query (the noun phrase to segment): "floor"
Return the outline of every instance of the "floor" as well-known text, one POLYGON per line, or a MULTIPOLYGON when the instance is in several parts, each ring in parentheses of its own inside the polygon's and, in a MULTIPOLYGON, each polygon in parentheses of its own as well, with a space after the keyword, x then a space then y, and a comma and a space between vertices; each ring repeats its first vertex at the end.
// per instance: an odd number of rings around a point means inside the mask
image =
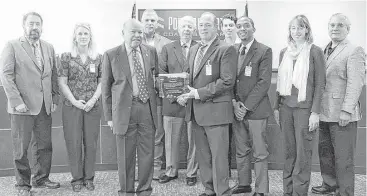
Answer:
MULTIPOLYGON (((117 171, 105 171, 101 172, 96 172, 95 183, 96 188, 95 191, 89 191, 84 188, 79 194, 72 191, 70 183, 71 177, 70 173, 54 173, 50 174, 50 179, 61 183, 61 188, 52 190, 50 189, 32 189, 33 195, 38 196, 108 196, 117 195, 117 191, 119 187, 117 171)), ((203 192, 203 187, 200 182, 195 185, 197 186, 188 187, 185 183, 185 175, 184 170, 179 170, 179 178, 166 184, 161 184, 155 181, 152 182, 153 190, 153 196, 196 196, 203 192)), ((278 170, 269 170, 270 186, 270 196, 278 196, 282 195, 282 171, 278 170)), ((15 176, 9 177, 0 177, 0 196, 10 196, 15 195, 14 182, 15 184, 15 176)), ((355 181, 355 196, 366 196, 366 175, 356 175, 355 181)), ((313 172, 311 179, 311 186, 317 185, 321 184, 321 177, 319 172, 313 172)), ((232 177, 230 180, 230 185, 231 187, 236 185, 237 172, 232 169, 232 177)), ((310 192, 308 196, 317 196, 310 192)), ((245 196, 250 196, 253 194, 245 194, 245 196)))

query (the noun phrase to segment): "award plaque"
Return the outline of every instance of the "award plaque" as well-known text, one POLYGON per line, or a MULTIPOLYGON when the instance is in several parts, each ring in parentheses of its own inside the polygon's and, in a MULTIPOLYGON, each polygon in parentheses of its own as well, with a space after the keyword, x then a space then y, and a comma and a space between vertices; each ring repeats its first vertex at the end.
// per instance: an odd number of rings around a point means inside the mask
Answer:
POLYGON ((184 72, 183 73, 163 74, 159 74, 158 78, 159 82, 159 96, 163 98, 175 98, 180 95, 189 92, 187 87, 189 83, 189 74, 184 72))

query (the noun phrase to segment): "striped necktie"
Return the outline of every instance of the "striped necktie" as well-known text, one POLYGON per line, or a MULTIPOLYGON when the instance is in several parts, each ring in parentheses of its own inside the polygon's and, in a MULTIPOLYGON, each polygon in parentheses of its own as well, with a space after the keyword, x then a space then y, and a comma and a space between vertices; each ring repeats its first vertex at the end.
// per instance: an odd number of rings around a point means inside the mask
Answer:
POLYGON ((34 53, 35 56, 37 61, 37 65, 39 66, 40 70, 44 71, 43 70, 43 65, 42 60, 41 53, 38 43, 33 43, 32 45, 34 53))
POLYGON ((196 57, 194 63, 194 76, 198 74, 196 73, 200 70, 198 70, 200 66, 200 64, 204 56, 204 51, 207 46, 207 45, 200 44, 200 46, 196 55, 196 57))
POLYGON ((139 95, 138 95, 140 99, 143 103, 146 103, 149 98, 149 95, 148 90, 146 84, 146 80, 144 72, 142 68, 142 66, 137 54, 137 50, 133 48, 132 53, 133 60, 134 66, 134 71, 136 75, 137 82, 139 91, 139 95))

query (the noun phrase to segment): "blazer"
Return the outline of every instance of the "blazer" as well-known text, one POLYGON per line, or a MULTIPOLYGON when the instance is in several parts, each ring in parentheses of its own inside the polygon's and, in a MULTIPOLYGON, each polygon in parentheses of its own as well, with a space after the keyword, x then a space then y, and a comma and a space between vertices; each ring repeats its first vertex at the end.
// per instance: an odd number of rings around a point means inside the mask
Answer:
MULTIPOLYGON (((322 94, 324 90, 325 84, 326 73, 325 72, 325 61, 322 49, 319 47, 313 44, 310 49, 309 68, 309 72, 307 80, 306 93, 306 100, 298 103, 296 107, 301 108, 311 108, 311 112, 315 113, 320 114, 321 100, 322 94)), ((274 110, 278 110, 281 103, 282 105, 282 98, 279 94, 279 92, 276 92, 274 110)), ((284 54, 287 48, 284 48, 280 53, 279 64, 281 63, 284 54)))
POLYGON ((1 73, 1 79, 5 93, 7 97, 7 110, 9 114, 30 115, 37 115, 41 112, 42 105, 44 102, 47 114, 51 114, 51 104, 59 104, 59 92, 57 80, 57 74, 56 59, 54 49, 52 45, 42 40, 39 40, 44 67, 42 71, 37 64, 36 57, 28 41, 25 37, 21 37, 18 39, 10 41, 6 45, 0 57, 1 73), (20 113, 15 110, 15 107, 24 103, 29 109, 26 113, 20 113))
MULTIPOLYGON (((113 122, 113 133, 116 134, 125 135, 127 131, 130 119, 133 94, 132 83, 132 76, 126 49, 124 42, 122 45, 111 49, 105 52, 103 56, 102 67, 102 78, 101 82, 102 98, 102 102, 105 120, 113 122)), ((156 127, 157 123, 157 116, 156 93, 153 81, 153 69, 158 69, 158 56, 155 48, 147 45, 141 44, 140 47, 142 55, 149 94, 150 111, 153 118, 153 126, 156 127)))
MULTIPOLYGON (((273 114, 272 109, 268 95, 268 91, 270 87, 271 83, 272 71, 272 49, 265 45, 258 42, 255 39, 254 41, 249 49, 245 58, 242 62, 240 61, 238 62, 238 66, 241 67, 239 72, 237 74, 237 78, 234 90, 235 99, 242 102, 248 110, 245 118, 254 120, 257 119, 264 119, 268 117, 273 114), (245 70, 246 66, 251 66, 251 76, 245 76, 245 70)), ((239 49, 242 44, 234 44, 238 55, 239 55, 239 49)))
POLYGON ((366 56, 362 47, 353 45, 350 41, 344 40, 337 46, 326 62, 326 82, 325 91, 322 97, 321 111, 320 120, 327 122, 339 122, 340 112, 344 111, 352 114, 351 121, 357 121, 361 119, 361 109, 358 101, 364 84, 365 76, 366 56))
POLYGON ((189 52, 188 59, 190 70, 190 86, 197 89, 200 99, 189 99, 187 103, 185 120, 190 121, 194 117, 198 125, 203 126, 209 126, 233 123, 233 118, 232 93, 235 82, 237 66, 237 55, 234 47, 222 44, 217 37, 208 48, 200 64, 196 75, 193 74, 195 57, 199 48, 199 44, 192 47, 189 52))
MULTIPOLYGON (((178 40, 164 46, 162 49, 159 73, 176 73, 189 72, 189 68, 186 58, 183 53, 180 40, 178 40)), ((178 104, 175 100, 171 99, 163 98, 163 110, 162 112, 163 116, 167 116, 185 118, 185 111, 184 107, 178 104)), ((198 43, 195 41, 191 41, 190 48, 191 48, 198 43)))

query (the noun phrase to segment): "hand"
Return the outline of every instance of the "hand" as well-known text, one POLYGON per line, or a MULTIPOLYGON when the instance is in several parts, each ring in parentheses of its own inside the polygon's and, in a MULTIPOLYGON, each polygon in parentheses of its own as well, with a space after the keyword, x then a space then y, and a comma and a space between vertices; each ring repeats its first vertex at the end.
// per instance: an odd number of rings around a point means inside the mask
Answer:
POLYGON ((279 110, 274 110, 274 117, 277 124, 280 125, 279 116, 279 110))
POLYGON ((92 98, 89 100, 88 101, 85 105, 84 107, 84 111, 89 112, 94 106, 97 100, 96 98, 92 98))
POLYGON ((319 114, 315 113, 312 112, 309 118, 309 130, 310 132, 316 130, 319 126, 319 114))
POLYGON ((72 102, 73 105, 78 108, 82 110, 84 110, 84 109, 86 102, 83 100, 74 100, 76 101, 72 102))
POLYGON ((51 111, 52 113, 56 111, 57 109, 57 104, 52 104, 51 107, 51 111))
POLYGON ((112 121, 108 121, 107 123, 111 130, 113 130, 113 122, 112 121))
POLYGON ((16 105, 15 109, 17 112, 24 113, 28 111, 29 110, 25 104, 21 104, 17 106, 16 105))
POLYGON ((349 123, 351 118, 351 114, 347 112, 343 111, 341 111, 340 115, 339 126, 345 126, 349 123))
POLYGON ((178 96, 176 101, 180 104, 180 105, 185 107, 188 99, 188 96, 185 94, 181 94, 183 95, 178 96))
POLYGON ((235 116, 238 121, 242 121, 247 112, 247 110, 245 108, 243 103, 241 102, 233 102, 235 116))

